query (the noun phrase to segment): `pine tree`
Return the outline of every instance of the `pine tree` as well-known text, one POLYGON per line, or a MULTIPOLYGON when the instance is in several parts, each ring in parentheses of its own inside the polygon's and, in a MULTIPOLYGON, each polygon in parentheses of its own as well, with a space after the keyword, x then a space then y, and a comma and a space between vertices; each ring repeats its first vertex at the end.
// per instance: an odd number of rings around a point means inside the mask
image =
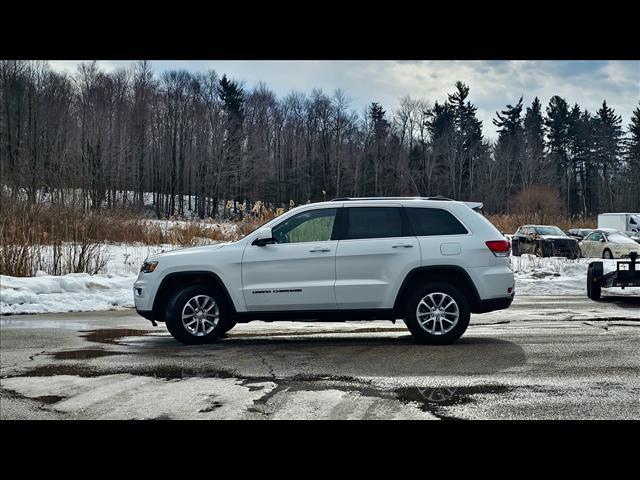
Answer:
POLYGON ((559 186, 561 197, 567 213, 571 214, 570 204, 571 206, 571 182, 569 152, 569 132, 571 123, 568 104, 564 99, 558 96, 553 96, 550 101, 546 111, 545 125, 547 130, 547 141, 550 152, 550 160, 554 166, 555 174, 552 181, 559 186))
POLYGON ((628 194, 629 204, 634 206, 633 211, 640 209, 640 186, 637 179, 640 175, 640 104, 633 112, 630 123, 628 127, 630 137, 627 141, 626 150, 626 177, 628 181, 628 194))
POLYGON ((523 106, 522 104, 523 98, 521 97, 515 106, 507 105, 506 109, 496 113, 497 118, 493 119, 493 124, 499 127, 498 132, 498 139, 495 149, 495 159, 503 175, 502 182, 502 198, 501 202, 504 209, 509 212, 510 199, 514 192, 514 188, 520 177, 520 165, 522 164, 523 142, 523 121, 521 115, 523 106))
POLYGON ((530 107, 527 107, 524 118, 523 126, 524 130, 523 144, 523 153, 521 173, 522 187, 526 188, 536 183, 544 183, 549 173, 545 172, 546 164, 544 133, 544 122, 541 103, 536 96, 530 107))
POLYGON ((241 174, 243 170, 242 148, 243 132, 245 94, 243 89, 235 82, 228 79, 224 74, 219 83, 217 91, 226 115, 225 124, 226 137, 223 146, 225 165, 229 171, 230 183, 227 187, 233 187, 233 189, 225 192, 227 198, 234 197, 234 213, 237 213, 237 201, 244 199, 245 192, 241 174))
POLYGON ((456 92, 448 95, 448 100, 443 104, 436 103, 427 113, 427 120, 425 124, 432 137, 432 146, 438 168, 447 172, 449 187, 440 186, 441 190, 436 192, 451 196, 457 199, 462 199, 473 195, 473 182, 475 167, 484 152, 482 129, 482 122, 477 119, 477 107, 467 100, 469 93, 469 86, 459 81, 455 84, 456 92))
POLYGON ((385 116, 386 113, 380 105, 376 102, 372 102, 368 112, 371 128, 371 152, 370 156, 373 173, 373 184, 372 188, 373 194, 377 196, 381 195, 381 177, 385 168, 386 146, 386 142, 390 125, 385 116))
POLYGON ((606 101, 603 101, 602 107, 598 111, 595 119, 594 144, 595 156, 597 164, 601 170, 603 186, 602 197, 604 201, 602 205, 605 209, 609 210, 613 209, 614 201, 614 193, 610 176, 614 172, 618 170, 620 166, 620 156, 622 149, 622 120, 621 116, 615 114, 615 111, 607 105, 606 101))
MULTIPOLYGON (((579 211, 583 216, 592 215, 598 211, 598 185, 596 181, 597 173, 594 165, 593 148, 593 133, 594 123, 591 114, 586 110, 579 114, 578 118, 573 121, 570 130, 570 152, 573 164, 576 169, 580 202, 579 211)), ((577 104, 572 111, 579 111, 577 104)))

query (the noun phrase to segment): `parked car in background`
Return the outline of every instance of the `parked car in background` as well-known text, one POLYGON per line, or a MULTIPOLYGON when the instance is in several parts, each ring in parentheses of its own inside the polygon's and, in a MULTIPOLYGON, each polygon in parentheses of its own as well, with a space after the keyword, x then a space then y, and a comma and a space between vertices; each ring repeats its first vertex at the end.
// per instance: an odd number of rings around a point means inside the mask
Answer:
POLYGON ((608 228, 620 231, 627 231, 640 232, 640 213, 604 213, 598 215, 598 229, 608 228))
POLYGON ((640 243, 640 232, 627 231, 623 232, 632 239, 638 243, 640 243))
POLYGON ((578 240, 569 236, 556 226, 544 225, 525 225, 518 228, 512 239, 512 255, 517 256, 524 254, 532 254, 541 257, 548 257, 559 256, 574 259, 580 257, 580 251, 578 240))
POLYGON ((592 229, 584 228, 580 228, 578 229, 569 229, 567 233, 570 237, 577 239, 579 241, 583 239, 590 233, 594 230, 592 229))
POLYGON ((640 254, 640 245, 623 232, 613 229, 604 228, 595 230, 584 239, 580 244, 580 249, 583 257, 612 259, 613 258, 629 258, 630 252, 636 252, 640 254))

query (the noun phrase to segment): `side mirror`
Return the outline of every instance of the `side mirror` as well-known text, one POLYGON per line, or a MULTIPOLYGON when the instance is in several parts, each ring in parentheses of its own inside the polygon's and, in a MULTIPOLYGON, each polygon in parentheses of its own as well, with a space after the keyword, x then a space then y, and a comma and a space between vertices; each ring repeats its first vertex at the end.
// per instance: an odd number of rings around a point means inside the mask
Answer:
POLYGON ((600 242, 605 243, 605 239, 600 239, 600 242))
POLYGON ((259 229, 256 237, 251 245, 264 246, 270 243, 275 243, 272 233, 272 229, 268 227, 264 227, 259 229))

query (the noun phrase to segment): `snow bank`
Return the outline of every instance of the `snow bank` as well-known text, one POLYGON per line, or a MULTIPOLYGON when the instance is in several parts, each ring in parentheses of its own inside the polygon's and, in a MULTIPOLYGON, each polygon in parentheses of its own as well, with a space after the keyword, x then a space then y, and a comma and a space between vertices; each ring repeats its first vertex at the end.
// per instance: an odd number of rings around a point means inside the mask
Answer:
POLYGON ((5 314, 28 313, 49 313, 83 311, 100 311, 133 306, 132 285, 136 278, 135 274, 123 275, 102 274, 92 275, 82 273, 59 276, 43 275, 22 278, 0 275, 0 313, 5 314))
POLYGON ((39 272, 33 277, 15 277, 0 275, 0 314, 57 313, 84 311, 101 311, 134 306, 132 288, 142 263, 148 255, 179 248, 173 245, 160 245, 152 246, 137 244, 123 244, 121 245, 107 245, 104 250, 107 261, 104 274, 91 275, 83 273, 54 276, 39 272))

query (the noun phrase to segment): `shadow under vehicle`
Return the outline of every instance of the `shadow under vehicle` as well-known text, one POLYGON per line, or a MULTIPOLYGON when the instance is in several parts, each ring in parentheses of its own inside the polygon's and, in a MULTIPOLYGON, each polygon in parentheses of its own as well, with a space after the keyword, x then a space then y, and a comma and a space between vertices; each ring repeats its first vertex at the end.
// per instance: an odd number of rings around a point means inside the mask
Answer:
POLYGON ((603 262, 599 261, 590 263, 588 268, 587 277, 587 294, 590 299, 595 300, 601 300, 601 288, 619 287, 623 288, 630 287, 640 287, 640 265, 637 263, 638 253, 634 251, 629 254, 630 261, 618 261, 615 271, 605 274, 603 271, 603 262))
POLYGON ((571 259, 575 259, 580 257, 580 248, 577 240, 569 236, 556 226, 544 225, 525 225, 518 228, 512 238, 512 255, 517 256, 524 254, 531 254, 540 257, 565 257, 571 259))

